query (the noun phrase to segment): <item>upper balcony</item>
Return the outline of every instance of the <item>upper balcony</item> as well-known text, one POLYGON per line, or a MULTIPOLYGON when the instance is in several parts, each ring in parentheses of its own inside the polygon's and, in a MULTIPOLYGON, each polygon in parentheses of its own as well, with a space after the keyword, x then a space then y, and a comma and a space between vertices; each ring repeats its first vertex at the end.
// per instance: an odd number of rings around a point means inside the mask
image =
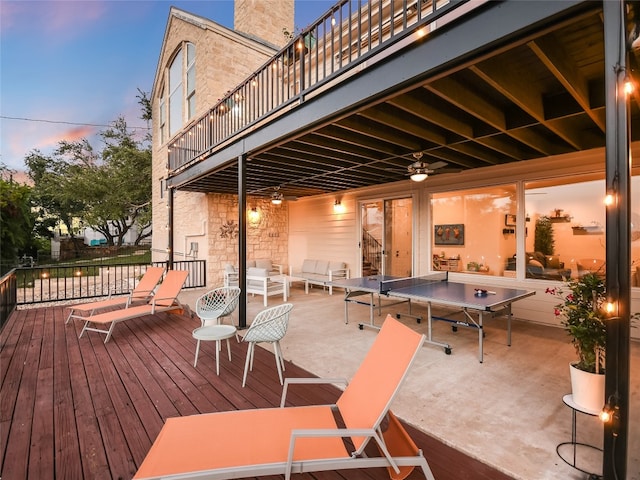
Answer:
MULTIPOLYGON (((376 54, 410 36, 421 37, 436 28, 436 20, 442 25, 441 19, 463 14, 461 7, 469 0, 445 0, 437 2, 418 0, 374 0, 357 9, 352 0, 341 0, 330 11, 295 37, 270 60, 239 85, 170 142, 168 157, 168 167, 171 172, 179 171, 201 160, 221 146, 246 130, 269 120, 272 116, 301 104, 321 88, 330 88, 329 82, 347 79, 346 72, 357 73, 354 69, 376 54)), ((474 8, 484 2, 474 2, 474 8)))
MULTIPOLYGON (((494 2, 455 0, 436 2, 420 0, 373 0, 367 3, 342 0, 202 116, 190 124, 168 145, 169 186, 203 192, 238 193, 238 156, 246 155, 246 193, 269 196, 276 188, 286 196, 306 196, 407 180, 408 166, 415 161, 414 154, 421 153, 423 163, 445 165, 458 171, 585 151, 605 147, 605 35, 602 2, 578 1, 552 2, 494 2)), ((631 102, 631 140, 638 140, 640 112, 636 100, 631 102)), ((623 37, 632 38, 637 14, 631 5, 623 37)), ((630 50, 631 67, 637 63, 636 50, 630 50)), ((635 81, 633 67, 627 73, 635 81)))

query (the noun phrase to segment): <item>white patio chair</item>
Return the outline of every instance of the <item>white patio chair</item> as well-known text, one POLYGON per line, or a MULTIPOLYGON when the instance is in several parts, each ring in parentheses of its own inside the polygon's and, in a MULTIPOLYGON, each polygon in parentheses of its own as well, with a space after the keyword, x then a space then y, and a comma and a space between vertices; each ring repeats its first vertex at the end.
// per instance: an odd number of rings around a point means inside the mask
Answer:
POLYGON ((223 318, 231 315, 235 310, 239 302, 239 296, 241 292, 240 287, 223 287, 217 288, 206 293, 196 300, 196 313, 201 320, 203 326, 220 323, 223 318))
POLYGON ((255 345, 258 343, 268 342, 273 344, 275 359, 281 386, 283 382, 282 372, 285 368, 283 357, 279 342, 285 336, 288 326, 289 314, 294 305, 286 303, 266 309, 258 313, 244 336, 242 341, 248 343, 248 347, 243 378, 242 387, 245 387, 248 371, 253 369, 253 360, 255 345))
MULTIPOLYGON (((194 364, 196 366, 202 338, 201 334, 207 326, 216 325, 221 324, 224 317, 230 316, 235 310, 239 302, 239 296, 241 291, 239 287, 220 287, 206 293, 196 300, 196 313, 201 321, 201 326, 192 332, 192 336, 197 339, 194 364)), ((239 343, 240 339, 236 330, 236 338, 239 343)), ((219 342, 217 342, 216 349, 220 348, 219 342)), ((227 340, 227 347, 229 351, 228 338, 227 340)))

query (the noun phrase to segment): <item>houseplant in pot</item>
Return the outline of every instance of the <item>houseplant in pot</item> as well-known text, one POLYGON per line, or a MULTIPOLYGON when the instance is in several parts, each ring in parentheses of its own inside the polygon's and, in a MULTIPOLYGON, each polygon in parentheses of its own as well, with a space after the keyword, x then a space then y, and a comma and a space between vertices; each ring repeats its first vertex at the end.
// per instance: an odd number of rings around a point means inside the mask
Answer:
POLYGON ((588 273, 580 278, 568 280, 561 288, 550 288, 546 291, 556 296, 562 301, 553 308, 555 315, 561 317, 562 324, 569 335, 578 355, 578 361, 570 364, 573 400, 577 404, 589 410, 599 411, 604 403, 604 354, 606 346, 606 329, 605 324, 607 316, 604 308, 606 299, 606 287, 603 279, 595 273, 588 273))

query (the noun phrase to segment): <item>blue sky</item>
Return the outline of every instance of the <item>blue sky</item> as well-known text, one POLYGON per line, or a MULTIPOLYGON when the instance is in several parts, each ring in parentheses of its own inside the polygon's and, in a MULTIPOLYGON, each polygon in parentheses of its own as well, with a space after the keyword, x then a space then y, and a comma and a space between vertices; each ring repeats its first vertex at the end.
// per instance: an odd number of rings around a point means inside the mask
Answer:
MULTIPOLYGON (((105 127, 90 125, 106 125, 123 115, 130 127, 145 127, 137 100, 138 88, 150 93, 170 7, 174 6, 212 20, 229 28, 233 28, 233 0, 199 0, 179 1, 157 0, 67 0, 29 1, 0 0, 0 125, 0 162, 13 170, 24 170, 24 157, 35 148, 46 154, 52 153, 60 140, 88 138, 94 147, 100 149, 99 141, 94 135, 105 127)), ((296 27, 307 26, 327 11, 336 2, 324 0, 295 0, 296 27)))

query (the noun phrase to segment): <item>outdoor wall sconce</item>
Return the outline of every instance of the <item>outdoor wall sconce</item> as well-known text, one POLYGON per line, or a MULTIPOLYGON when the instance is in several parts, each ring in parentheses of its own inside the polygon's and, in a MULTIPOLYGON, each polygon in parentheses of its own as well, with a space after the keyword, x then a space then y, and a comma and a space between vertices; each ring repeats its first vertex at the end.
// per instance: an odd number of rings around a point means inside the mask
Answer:
POLYGON ((346 207, 342 204, 340 200, 336 200, 333 206, 333 209, 334 213, 338 214, 345 213, 346 209, 346 207))
POLYGON ((260 214, 257 208, 253 207, 249 210, 248 215, 248 219, 249 223, 254 225, 258 223, 260 219, 260 214))

